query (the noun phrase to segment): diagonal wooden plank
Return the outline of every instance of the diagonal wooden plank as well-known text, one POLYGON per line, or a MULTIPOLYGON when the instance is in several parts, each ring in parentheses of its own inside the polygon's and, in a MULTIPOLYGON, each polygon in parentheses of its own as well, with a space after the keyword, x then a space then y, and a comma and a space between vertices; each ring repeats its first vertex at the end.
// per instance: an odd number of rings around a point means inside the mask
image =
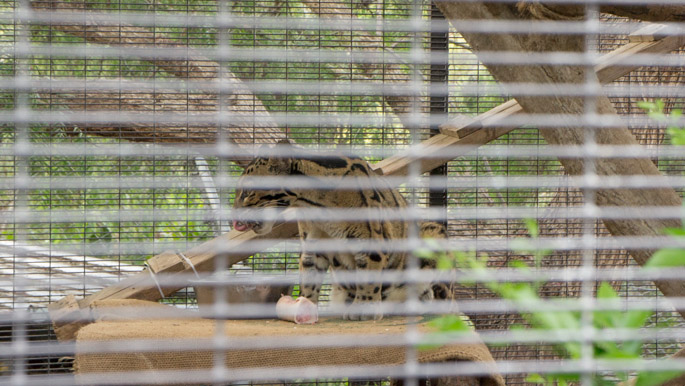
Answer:
MULTIPOLYGON (((508 133, 517 127, 506 126, 506 119, 511 116, 522 112, 522 108, 516 101, 512 99, 480 115, 470 118, 461 116, 448 121, 441 126, 441 133, 421 143, 422 150, 427 154, 431 154, 442 151, 447 155, 443 158, 421 159, 421 172, 426 172, 452 159, 468 153, 477 147, 488 143, 508 133)), ((636 54, 663 53, 672 51, 685 45, 685 36, 659 36, 658 31, 667 26, 650 24, 631 34, 629 43, 603 56, 595 69, 599 81, 603 84, 609 83, 629 73, 640 66, 630 64, 630 58, 636 54)), ((407 173, 408 165, 413 161, 409 152, 402 152, 379 162, 372 166, 379 174, 390 175, 403 175, 407 173)))
MULTIPOLYGON (((521 108, 515 100, 511 100, 475 117, 467 119, 462 117, 450 120, 441 126, 442 133, 422 142, 421 146, 432 153, 447 149, 445 158, 421 159, 421 172, 426 172, 460 155, 464 154, 509 132, 516 127, 492 127, 512 115, 520 112, 521 108)), ((159 291, 150 278, 149 272, 145 271, 126 279, 116 285, 106 288, 99 292, 79 300, 69 297, 52 304, 49 309, 59 340, 73 340, 75 332, 87 321, 87 310, 92 301, 104 299, 136 299, 157 300, 161 298, 159 291), (86 321, 77 322, 82 316, 86 321)), ((636 35, 642 37, 602 57, 596 69, 600 81, 606 83, 614 80, 634 70, 637 66, 627 64, 626 60, 635 54, 668 52, 685 45, 685 37, 671 36, 660 38, 654 31, 653 26, 648 29, 651 39, 637 30, 636 35)), ((242 232, 232 231, 192 248, 184 254, 198 270, 211 270, 212 262, 217 255, 217 251, 226 251, 230 246, 260 239, 265 241, 291 237, 297 235, 297 226, 293 221, 276 226, 271 234, 258 236, 252 232, 242 232)), ((192 273, 192 268, 172 252, 165 252, 149 259, 149 266, 158 274, 192 273)), ((401 175, 407 173, 408 165, 413 161, 406 152, 390 157, 371 166, 378 172, 385 175, 401 175)), ((228 263, 234 264, 247 258, 252 254, 242 253, 227 253, 228 263)), ((168 287, 164 289, 166 295, 172 293, 182 287, 168 287)))

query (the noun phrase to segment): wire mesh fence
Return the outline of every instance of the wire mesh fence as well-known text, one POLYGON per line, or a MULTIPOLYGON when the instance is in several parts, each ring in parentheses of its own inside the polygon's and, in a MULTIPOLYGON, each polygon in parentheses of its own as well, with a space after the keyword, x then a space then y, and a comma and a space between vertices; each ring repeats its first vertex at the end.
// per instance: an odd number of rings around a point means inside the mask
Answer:
POLYGON ((0 384, 229 384, 586 385, 681 385, 685 266, 682 195, 685 188, 685 131, 682 124, 683 2, 576 1, 570 2, 496 1, 432 2, 415 0, 97 1, 18 0, 0 3, 0 384))

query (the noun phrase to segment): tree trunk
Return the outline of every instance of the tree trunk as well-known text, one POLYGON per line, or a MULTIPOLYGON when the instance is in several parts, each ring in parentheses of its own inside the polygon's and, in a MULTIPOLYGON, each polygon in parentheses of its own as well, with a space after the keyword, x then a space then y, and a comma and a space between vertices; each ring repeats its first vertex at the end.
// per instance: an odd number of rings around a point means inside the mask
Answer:
MULTIPOLYGON (((169 59, 151 61, 155 66, 180 79, 210 82, 218 77, 232 86, 231 92, 221 96, 214 90, 187 93, 158 90, 146 93, 88 92, 43 94, 48 101, 53 96, 72 110, 157 111, 173 111, 198 112, 217 111, 224 108, 245 124, 233 125, 226 127, 195 125, 184 125, 181 116, 180 125, 157 126, 131 125, 123 127, 119 125, 83 126, 84 131, 89 134, 122 138, 138 142, 181 143, 200 143, 215 142, 219 134, 225 135, 227 139, 235 143, 251 146, 255 143, 275 143, 286 137, 262 103, 243 82, 226 68, 222 70, 219 63, 196 53, 184 42, 169 38, 165 34, 141 27, 119 23, 115 25, 102 25, 84 16, 84 22, 77 25, 52 21, 50 28, 85 39, 88 43, 145 47, 161 47, 182 48, 188 51, 188 59, 169 59)), ((58 10, 64 12, 87 13, 86 3, 50 1, 32 1, 31 6, 38 10, 58 10)))
MULTIPOLYGON (((524 83, 557 84, 561 87, 558 95, 541 97, 521 95, 513 95, 527 114, 561 114, 567 116, 562 120, 567 123, 562 127, 539 129, 546 141, 554 145, 580 145, 584 143, 585 131, 578 119, 587 111, 583 98, 564 96, 561 84, 581 84, 590 76, 596 76, 580 66, 524 65, 516 66, 484 62, 496 80, 502 83, 524 83)), ((520 35, 489 33, 463 33, 464 37, 477 54, 481 51, 520 52, 522 56, 529 52, 556 52, 560 51, 583 52, 585 39, 581 36, 557 35, 520 35)), ((604 207, 674 206, 674 210, 680 210, 681 199, 672 188, 653 189, 600 189, 596 191, 596 205, 604 207)), ((504 4, 460 3, 446 2, 437 4, 450 21, 465 19, 502 20, 525 19, 515 6, 504 4)), ((664 227, 680 227, 680 222, 675 220, 633 218, 622 220, 603 220, 613 236, 662 236, 664 227)), ((595 160, 595 169, 598 176, 628 175, 660 176, 660 172, 648 157, 600 159, 595 160)), ((626 127, 599 128, 595 132, 595 142, 604 145, 638 145, 637 141, 626 127)), ((685 296, 685 281, 667 280, 655 283, 666 296, 685 296)), ((582 175, 584 171, 584 161, 580 159, 560 159, 561 163, 570 175, 582 175)), ((596 113, 602 115, 617 115, 615 110, 608 98, 601 96, 596 98, 596 113)), ((644 264, 652 254, 650 250, 630 250, 631 255, 640 264, 644 264)), ((685 315, 685 310, 680 310, 681 315, 685 315)))
MULTIPOLYGON (((660 4, 648 5, 635 5, 605 4, 600 6, 600 12, 613 14, 617 16, 627 17, 652 22, 672 22, 685 20, 685 6, 681 5, 664 5, 660 4)), ((518 11, 538 19, 549 18, 578 19, 584 18, 585 9, 585 5, 549 4, 542 4, 536 1, 520 1, 517 5, 518 11)))
MULTIPOLYGON (((412 74, 409 65, 398 63, 361 63, 353 65, 359 69, 365 79, 369 81, 376 79, 382 79, 384 83, 408 84, 411 80, 412 74)), ((354 12, 349 2, 339 0, 323 2, 319 0, 303 0, 302 3, 314 14, 323 19, 337 19, 352 20, 354 12)), ((409 121, 412 104, 412 97, 408 95, 383 95, 383 100, 402 123, 405 128, 409 129, 416 125, 409 121)), ((371 34, 365 31, 355 31, 352 38, 353 50, 362 50, 383 53, 387 47, 382 33, 371 34)), ((423 112, 427 112, 427 106, 424 100, 421 100, 421 108, 423 112)), ((347 71, 343 76, 352 76, 347 71)))

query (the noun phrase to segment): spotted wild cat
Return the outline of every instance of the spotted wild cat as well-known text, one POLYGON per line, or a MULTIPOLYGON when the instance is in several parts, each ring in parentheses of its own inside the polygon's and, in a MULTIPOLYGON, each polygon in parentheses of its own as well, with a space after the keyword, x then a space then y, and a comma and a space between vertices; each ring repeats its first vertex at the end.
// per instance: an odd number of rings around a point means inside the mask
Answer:
MULTIPOLYGON (((393 241, 406 239, 408 234, 408 222, 383 216, 383 209, 399 209, 407 207, 407 202, 398 191, 387 186, 381 177, 376 174, 365 160, 337 155, 316 156, 301 149, 290 146, 290 157, 264 157, 253 160, 246 168, 237 185, 234 208, 241 210, 242 215, 233 221, 234 230, 243 231, 251 229, 258 234, 269 233, 274 225, 273 221, 258 221, 250 218, 251 211, 265 208, 306 207, 323 209, 330 208, 373 208, 381 213, 379 218, 369 221, 316 221, 300 220, 298 224, 300 236, 303 240, 330 239, 393 241), (315 180, 321 177, 339 179, 344 189, 288 189, 284 187, 275 187, 271 189, 247 189, 246 179, 264 176, 304 176, 315 180)), ((374 312, 361 314, 345 312, 344 319, 354 320, 380 319, 383 315, 375 305, 383 301, 401 302, 407 299, 405 283, 359 283, 355 285, 336 280, 336 271, 375 270, 401 270, 406 268, 408 260, 407 252, 376 250, 369 251, 326 253, 311 253, 306 251, 303 242, 303 251, 300 257, 300 294, 316 303, 321 288, 320 274, 331 268, 333 280, 332 302, 344 304, 370 305, 374 312)), ((419 298, 423 300, 444 299, 450 295, 446 285, 425 283, 417 285, 419 298)), ((425 222, 420 225, 420 236, 426 238, 446 238, 444 225, 434 222, 425 222)), ((435 262, 431 260, 421 260, 421 268, 435 268, 435 262)))

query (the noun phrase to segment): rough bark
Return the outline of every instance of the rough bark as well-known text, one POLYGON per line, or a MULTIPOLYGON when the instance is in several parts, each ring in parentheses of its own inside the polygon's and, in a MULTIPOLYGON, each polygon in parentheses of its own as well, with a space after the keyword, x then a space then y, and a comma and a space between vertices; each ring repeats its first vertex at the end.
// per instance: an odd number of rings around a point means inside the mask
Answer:
MULTIPOLYGON (((194 114, 216 112, 219 105, 217 95, 209 92, 198 92, 188 93, 157 88, 153 92, 141 91, 132 92, 104 91, 47 91, 39 92, 35 101, 38 108, 51 109, 67 107, 71 111, 85 111, 102 112, 111 111, 116 122, 116 112, 124 112, 158 114, 164 117, 165 121, 153 125, 137 123, 97 123, 89 122, 81 123, 70 121, 69 124, 77 124, 79 131, 89 135, 120 138, 135 142, 150 142, 163 144, 184 143, 214 143, 220 132, 218 125, 193 123, 188 121, 194 114), (169 117, 174 117, 173 123, 169 123, 169 117)), ((278 140, 285 137, 281 131, 262 130, 251 127, 252 115, 246 112, 242 114, 237 113, 234 120, 237 124, 224 129, 229 140, 237 144, 274 143, 278 140)), ((123 85, 130 81, 119 78, 118 83, 123 85)), ((83 90, 89 90, 88 86, 83 90)))
MULTIPOLYGON (((410 83, 412 74, 408 66, 401 63, 364 63, 356 65, 362 73, 364 78, 368 80, 381 79, 385 82, 396 83, 410 83)), ((323 2, 316 0, 302 0, 303 4, 307 7, 310 12, 324 19, 342 19, 349 20, 353 18, 354 13, 352 7, 346 2, 338 0, 323 2)), ((382 31, 374 34, 363 31, 355 31, 353 35, 353 49, 361 49, 367 51, 385 52, 392 56, 392 52, 385 51, 385 45, 382 31)), ((402 123, 405 128, 410 128, 415 125, 407 120, 412 106, 412 97, 408 95, 384 95, 383 100, 402 123)), ((343 75, 351 76, 348 69, 343 75)), ((425 112, 427 107, 423 103, 422 107, 425 112)))
MULTIPOLYGON (((680 386, 685 385, 685 374, 683 374, 662 384, 661 386, 680 386)), ((670 357, 674 359, 679 359, 681 360, 685 358, 685 349, 681 349, 673 355, 670 357)))
POLYGON ((628 17, 645 21, 657 22, 662 21, 673 22, 685 20, 685 6, 671 4, 667 5, 663 4, 652 4, 648 5, 602 5, 599 11, 612 14, 619 16, 628 17))
MULTIPOLYGON (((565 96, 560 85, 559 95, 542 97, 513 95, 526 113, 533 114, 563 114, 569 126, 540 129, 546 141, 555 145, 580 145, 584 143, 585 130, 581 125, 573 126, 586 110, 583 98, 565 96)), ((463 33, 464 37, 477 54, 481 51, 545 52, 568 51, 583 52, 583 36, 553 35, 515 35, 491 33, 487 34, 463 33)), ((495 79, 503 83, 513 82, 554 84, 583 83, 586 79, 586 71, 581 66, 562 66, 540 65, 510 66, 485 62, 495 79)), ((595 192, 597 206, 618 207, 672 206, 679 209, 682 200, 673 189, 600 189, 595 192)), ((441 10, 449 20, 456 21, 463 19, 484 20, 524 19, 514 6, 504 4, 458 3, 438 3, 441 10)), ((681 226, 679 221, 658 219, 636 219, 625 220, 603 220, 607 228, 614 236, 660 236, 664 228, 681 226)), ((660 172, 649 158, 628 158, 624 159, 596 159, 595 170, 598 175, 640 175, 659 176, 660 172)), ((598 144, 617 145, 638 145, 637 141, 626 127, 596 129, 595 139, 598 144)), ((685 282, 674 280, 656 282, 660 290, 667 296, 685 296, 685 282)), ((584 161, 579 159, 560 159, 561 163, 570 175, 580 175, 584 174, 584 161)), ((596 113, 601 114, 617 114, 608 98, 601 96, 596 99, 596 113)), ((631 254, 638 263, 644 264, 652 254, 650 250, 631 250, 631 254)), ((685 310, 680 310, 681 314, 685 316, 685 310)))
MULTIPOLYGON (((681 5, 667 5, 661 4, 639 5, 604 4, 600 6, 600 12, 609 13, 617 16, 628 17, 641 20, 654 22, 665 21, 672 22, 685 20, 685 6, 681 5)), ((527 1, 521 0, 517 5, 518 9, 522 14, 526 14, 538 19, 583 19, 585 10, 585 5, 549 4, 545 4, 535 1, 527 1)))
POLYGON ((188 52, 188 60, 152 60, 155 66, 180 79, 211 80, 220 78, 234 88, 232 93, 228 93, 219 98, 217 94, 206 92, 183 94, 170 92, 140 93, 53 93, 72 110, 93 110, 100 109, 118 111, 160 111, 160 107, 175 111, 199 112, 204 111, 217 111, 224 107, 240 121, 253 123, 249 125, 230 126, 224 128, 201 126, 158 126, 152 127, 140 125, 84 127, 85 131, 92 134, 125 138, 133 141, 177 143, 214 142, 219 132, 224 133, 229 140, 239 144, 274 143, 286 137, 270 117, 269 113, 258 98, 233 74, 226 68, 221 69, 219 63, 197 54, 186 44, 145 28, 120 23, 114 26, 98 24, 87 18, 86 3, 79 3, 52 1, 33 1, 32 8, 40 10, 59 10, 65 12, 79 12, 84 14, 84 22, 78 25, 61 23, 57 19, 49 26, 53 29, 82 38, 87 42, 110 45, 125 45, 129 47, 159 47, 182 48, 188 52))

